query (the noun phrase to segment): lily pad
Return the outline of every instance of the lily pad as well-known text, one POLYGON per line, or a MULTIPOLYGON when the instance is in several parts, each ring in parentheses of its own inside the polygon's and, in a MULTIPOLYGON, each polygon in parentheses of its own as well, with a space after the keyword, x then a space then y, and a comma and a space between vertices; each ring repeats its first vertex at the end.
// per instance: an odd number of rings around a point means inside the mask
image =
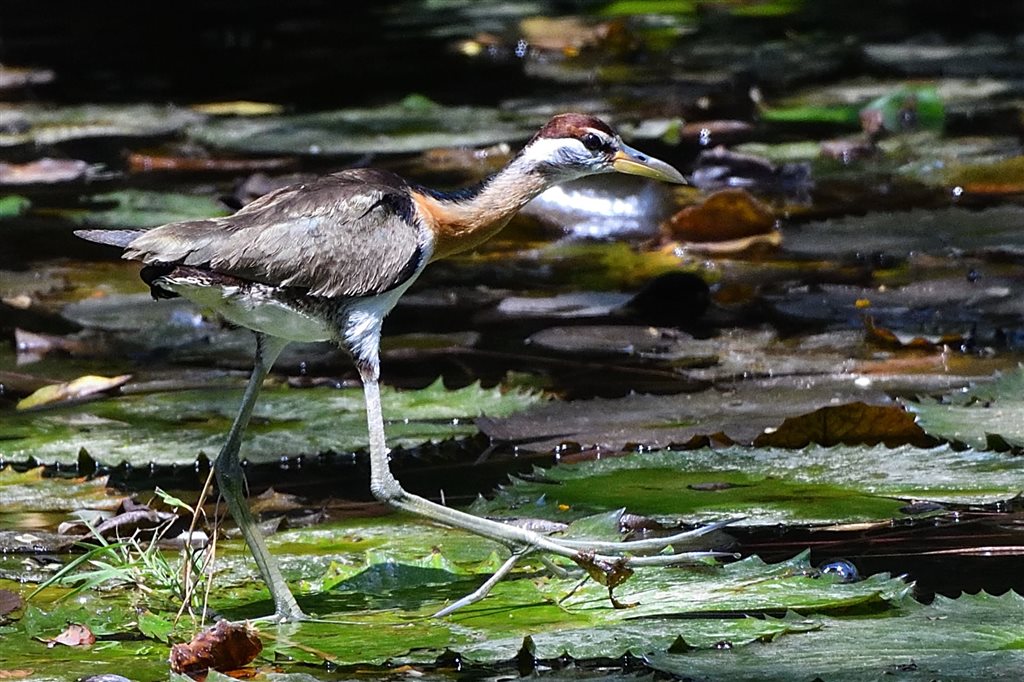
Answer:
POLYGON ((6 218, 20 215, 26 211, 31 205, 31 201, 24 197, 16 195, 7 195, 0 198, 0 218, 6 218))
POLYGON ((1024 448, 1024 368, 1003 376, 993 383, 968 389, 952 394, 941 400, 925 398, 918 402, 908 402, 908 408, 916 414, 919 424, 929 433, 957 444, 965 444, 976 449, 983 450, 993 448, 1003 450, 1024 448))
POLYGON ((820 628, 782 637, 770 643, 744 647, 722 647, 718 650, 689 652, 679 655, 662 652, 645 657, 648 664, 664 673, 708 680, 769 680, 822 679, 863 680, 894 679, 918 681, 936 680, 1013 679, 1024 664, 1020 620, 1024 613, 1024 598, 1013 592, 998 597, 986 594, 964 595, 955 600, 939 596, 928 606, 905 602, 897 614, 882 618, 822 618, 820 628))
POLYGON ((445 107, 421 98, 410 97, 398 104, 368 109, 350 109, 291 115, 219 119, 191 129, 191 137, 218 148, 247 153, 273 154, 290 153, 321 155, 418 152, 437 147, 474 146, 489 145, 505 141, 527 139, 544 120, 527 118, 483 107, 445 107))
POLYGON ((33 144, 43 147, 70 141, 91 138, 168 136, 202 120, 204 116, 180 107, 143 104, 116 105, 86 104, 56 107, 33 104, 12 105, 7 103, 0 112, 0 129, 15 131, 0 133, 0 147, 24 144, 33 144))
POLYGON ((70 511, 80 509, 93 509, 110 510, 115 509, 120 505, 123 497, 112 494, 106 487, 107 480, 104 476, 90 480, 72 480, 44 477, 43 467, 39 467, 22 472, 17 472, 8 466, 0 470, 0 502, 5 513, 19 512, 70 511))
POLYGON ((130 189, 88 197, 89 201, 96 205, 95 209, 86 212, 78 210, 69 213, 69 217, 82 224, 109 227, 124 227, 135 228, 152 227, 175 221, 223 216, 230 212, 214 196, 185 194, 130 189))
MULTIPOLYGON (((870 380, 855 374, 811 377, 784 377, 746 381, 701 392, 665 396, 632 394, 622 398, 552 402, 503 418, 483 418, 477 421, 483 432, 493 438, 521 443, 520 448, 536 451, 551 450, 567 442, 613 452, 631 446, 662 448, 677 444, 697 445, 709 441, 752 444, 766 433, 777 432, 786 419, 811 414, 823 406, 835 407, 858 403, 883 407, 895 405, 885 391, 911 389, 916 380, 931 384, 928 378, 875 377, 870 380)), ((872 440, 870 423, 861 433, 866 442, 886 442, 890 432, 888 426, 876 430, 872 440)), ((847 415, 851 421, 864 416, 854 411, 847 415)), ((953 380, 952 386, 964 380, 943 377, 942 382, 953 380)), ((823 441, 830 444, 842 438, 823 441)))
MULTIPOLYGON (((537 657, 556 657, 565 653, 575 657, 619 656, 632 649, 635 653, 669 647, 680 636, 693 645, 710 647, 725 633, 747 643, 792 629, 798 631, 815 625, 806 623, 784 625, 773 619, 719 619, 712 615, 723 612, 757 615, 790 609, 806 613, 829 613, 854 607, 884 611, 905 597, 909 587, 903 581, 879 574, 859 583, 843 585, 828 577, 821 578, 803 556, 769 566, 755 558, 720 567, 643 569, 615 590, 620 601, 639 602, 633 608, 615 609, 609 601, 606 588, 591 582, 576 590, 577 578, 536 577, 532 572, 516 573, 498 585, 486 600, 465 608, 440 621, 425 619, 431 612, 473 585, 475 581, 445 582, 435 579, 429 587, 419 587, 419 607, 401 612, 378 600, 367 608, 358 605, 330 615, 338 623, 301 623, 290 641, 316 640, 316 654, 284 641, 272 645, 272 652, 314 662, 319 656, 338 664, 392 660, 410 662, 432 661, 447 647, 477 662, 496 662, 514 657, 526 634, 534 639, 537 657), (670 620, 664 616, 693 615, 707 612, 707 620, 670 620), (372 630, 377 636, 369 639, 357 633, 372 630)), ((396 571, 413 581, 405 590, 421 584, 420 571, 396 571)), ((311 605, 317 596, 309 595, 311 605)))
POLYGON ((784 250, 795 255, 830 258, 843 257, 851 258, 863 254, 877 254, 903 259, 914 253, 927 253, 935 255, 983 254, 996 253, 1017 254, 1024 253, 1024 238, 1019 227, 1024 221, 1024 208, 1008 205, 976 211, 959 208, 928 210, 919 209, 903 212, 876 212, 863 216, 852 216, 808 223, 786 228, 784 250))
MULTIPOLYGON (((77 461, 79 451, 84 448, 99 463, 114 465, 124 462, 134 466, 192 464, 201 452, 212 458, 219 450, 241 398, 240 391, 214 389, 127 396, 49 412, 6 416, 0 429, 0 458, 7 462, 28 461, 69 464, 77 461)), ((270 462, 286 456, 313 455, 329 451, 351 451, 366 447, 366 426, 361 389, 312 388, 299 390, 276 386, 261 393, 241 454, 252 462, 270 462)), ((448 392, 439 381, 419 391, 383 390, 384 414, 394 420, 388 426, 390 446, 412 445, 476 432, 471 419, 482 414, 505 415, 538 401, 536 394, 485 389, 476 384, 448 392)))
POLYGON ((745 515, 744 524, 860 522, 901 517, 905 498, 967 503, 990 502, 1012 497, 1019 492, 1024 461, 1003 454, 972 451, 958 452, 947 446, 927 450, 908 446, 893 448, 855 446, 811 447, 800 450, 733 448, 634 454, 560 466, 520 479, 501 489, 494 500, 476 503, 477 513, 517 515, 528 509, 531 515, 563 522, 599 511, 627 507, 630 512, 679 519, 716 519, 726 516, 745 515))

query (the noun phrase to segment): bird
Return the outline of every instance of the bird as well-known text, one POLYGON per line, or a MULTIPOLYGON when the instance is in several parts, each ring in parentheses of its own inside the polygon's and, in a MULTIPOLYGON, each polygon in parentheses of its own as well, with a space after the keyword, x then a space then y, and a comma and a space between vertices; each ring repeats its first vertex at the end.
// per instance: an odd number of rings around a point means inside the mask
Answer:
POLYGON ((379 389, 379 346, 383 319, 430 262, 470 250, 497 234, 528 201, 555 184, 594 174, 619 172, 682 185, 687 180, 675 167, 628 146, 607 123, 589 114, 565 113, 552 117, 501 170, 472 187, 448 192, 425 188, 384 169, 351 168, 271 191, 228 216, 175 222, 146 230, 85 229, 74 233, 85 240, 123 248, 122 258, 142 262, 140 275, 155 298, 183 297, 256 334, 256 348, 252 370, 238 412, 213 463, 218 489, 248 546, 272 598, 277 622, 307 620, 267 547, 246 502, 244 473, 239 454, 244 433, 263 382, 284 347, 291 342, 333 341, 351 356, 363 386, 369 442, 370 490, 375 498, 397 509, 505 544, 511 555, 481 587, 436 613, 439 617, 481 599, 528 554, 557 555, 590 565, 662 565, 678 561, 673 554, 651 554, 687 542, 719 526, 710 524, 666 538, 611 542, 559 538, 464 512, 407 492, 391 473, 379 389))

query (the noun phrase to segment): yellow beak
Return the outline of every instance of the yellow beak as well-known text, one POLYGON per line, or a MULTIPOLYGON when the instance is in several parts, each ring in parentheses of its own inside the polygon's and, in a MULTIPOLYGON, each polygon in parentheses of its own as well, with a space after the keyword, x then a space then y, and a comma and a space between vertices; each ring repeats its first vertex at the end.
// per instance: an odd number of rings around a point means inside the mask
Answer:
POLYGON ((616 172, 641 176, 651 178, 662 181, 680 184, 687 184, 687 180, 680 172, 670 165, 664 162, 646 155, 624 144, 613 156, 612 166, 616 172))

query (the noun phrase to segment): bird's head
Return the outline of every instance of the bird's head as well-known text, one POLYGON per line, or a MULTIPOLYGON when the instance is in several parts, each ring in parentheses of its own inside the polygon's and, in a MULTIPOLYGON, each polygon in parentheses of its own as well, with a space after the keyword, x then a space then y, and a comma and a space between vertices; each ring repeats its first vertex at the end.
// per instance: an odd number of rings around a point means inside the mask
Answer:
POLYGON ((555 116, 545 124, 523 149, 522 156, 535 169, 557 182, 593 174, 616 172, 642 176, 668 182, 684 184, 686 180, 677 170, 667 163, 651 157, 625 144, 617 133, 608 125, 596 117, 575 113, 568 113, 555 116))

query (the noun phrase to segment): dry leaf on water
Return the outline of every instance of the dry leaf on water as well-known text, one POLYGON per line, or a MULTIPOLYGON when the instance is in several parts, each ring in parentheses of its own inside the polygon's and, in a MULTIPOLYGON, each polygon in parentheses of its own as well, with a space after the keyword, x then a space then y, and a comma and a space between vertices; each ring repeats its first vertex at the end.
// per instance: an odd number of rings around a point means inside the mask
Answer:
POLYGON ((262 651, 262 644, 257 631, 247 623, 232 623, 226 620, 221 620, 213 627, 196 635, 191 642, 184 644, 177 644, 172 647, 169 660, 172 671, 179 673, 189 673, 200 672, 212 669, 220 671, 234 670, 243 667, 253 660, 262 651))
POLYGON ((51 640, 42 640, 46 641, 48 648, 52 648, 59 644, 67 646, 89 646, 95 643, 96 639, 95 636, 87 626, 76 624, 71 624, 60 634, 51 640))
POLYGON ((131 375, 121 375, 114 377, 107 377, 87 375, 68 382, 44 386, 17 403, 17 410, 23 410, 83 398, 98 393, 111 390, 121 386, 131 379, 131 375))

